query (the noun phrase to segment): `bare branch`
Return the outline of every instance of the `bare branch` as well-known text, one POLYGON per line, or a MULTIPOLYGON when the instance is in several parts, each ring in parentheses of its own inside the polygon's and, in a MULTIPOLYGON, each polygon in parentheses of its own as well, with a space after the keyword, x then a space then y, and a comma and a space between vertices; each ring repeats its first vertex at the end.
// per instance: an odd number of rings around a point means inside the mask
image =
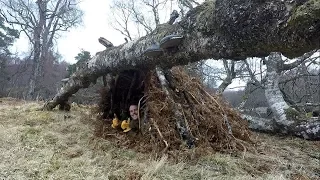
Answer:
POLYGON ((246 69, 248 72, 250 76, 251 80, 253 80, 255 85, 258 86, 263 87, 262 84, 261 82, 263 81, 266 81, 264 80, 260 80, 262 81, 260 82, 259 80, 257 80, 256 75, 256 74, 253 73, 248 62, 246 61, 248 60, 243 60, 244 64, 246 65, 246 69))
POLYGON ((298 58, 299 59, 294 62, 289 64, 284 64, 282 68, 280 69, 283 70, 289 70, 294 68, 298 66, 305 61, 310 57, 317 51, 315 50, 312 51, 307 53, 306 53, 302 56, 298 58))

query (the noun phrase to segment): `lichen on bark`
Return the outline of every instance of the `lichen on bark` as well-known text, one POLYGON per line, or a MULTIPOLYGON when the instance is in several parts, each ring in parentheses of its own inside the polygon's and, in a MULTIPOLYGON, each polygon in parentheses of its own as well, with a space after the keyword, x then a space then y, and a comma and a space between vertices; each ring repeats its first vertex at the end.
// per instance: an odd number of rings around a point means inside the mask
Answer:
POLYGON ((320 1, 318 0, 310 0, 299 6, 297 6, 294 10, 292 14, 292 15, 288 21, 288 24, 294 26, 298 25, 305 26, 310 23, 311 23, 316 20, 319 20, 320 18, 320 1))

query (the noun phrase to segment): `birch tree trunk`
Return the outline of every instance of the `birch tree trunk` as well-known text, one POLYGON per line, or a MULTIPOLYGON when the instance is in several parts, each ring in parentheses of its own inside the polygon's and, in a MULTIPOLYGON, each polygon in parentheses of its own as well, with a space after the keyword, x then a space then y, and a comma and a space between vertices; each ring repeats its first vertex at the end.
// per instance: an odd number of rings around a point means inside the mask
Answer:
POLYGON ((32 99, 34 95, 36 86, 40 72, 41 64, 41 58, 40 60, 41 54, 41 41, 40 36, 41 38, 41 33, 43 25, 34 28, 34 33, 33 35, 34 39, 33 46, 34 47, 33 52, 33 56, 32 71, 31 76, 29 80, 29 87, 27 95, 27 99, 32 99))
POLYGON ((284 127, 283 131, 285 132, 286 131, 286 127, 288 127, 294 123, 294 122, 288 119, 286 115, 286 110, 289 109, 289 106, 285 101, 279 87, 279 79, 280 75, 278 70, 280 65, 282 61, 280 53, 271 53, 269 56, 267 63, 267 71, 265 95, 269 106, 274 114, 274 117, 278 125, 282 126, 284 127))
MULTIPOLYGON (((297 117, 300 114, 294 109, 289 107, 289 106, 285 101, 279 87, 279 80, 280 74, 284 67, 283 61, 282 61, 280 53, 271 53, 267 61, 266 60, 267 66, 267 71, 265 95, 270 108, 274 115, 274 121, 276 121, 271 124, 276 131, 287 134, 287 133, 305 138, 306 139, 320 139, 320 121, 311 121, 303 122, 299 121, 297 117)), ((270 128, 270 123, 266 123, 270 128)), ((253 123, 258 124, 254 120, 253 123)), ((260 125, 259 128, 264 129, 260 125)), ((267 125, 265 130, 268 130, 267 125)))

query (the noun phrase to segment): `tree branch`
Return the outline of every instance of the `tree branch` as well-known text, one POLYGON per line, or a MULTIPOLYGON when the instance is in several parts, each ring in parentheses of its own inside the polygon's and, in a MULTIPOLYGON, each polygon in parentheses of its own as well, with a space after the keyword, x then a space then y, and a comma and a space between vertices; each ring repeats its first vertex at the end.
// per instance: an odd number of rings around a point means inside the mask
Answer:
POLYGON ((296 61, 289 64, 284 64, 282 68, 280 69, 283 70, 289 70, 294 68, 298 66, 304 62, 314 54, 317 50, 312 50, 314 51, 311 51, 307 53, 306 53, 297 60, 296 61))
POLYGON ((261 82, 256 79, 256 76, 252 71, 250 67, 248 62, 246 61, 248 60, 243 60, 243 61, 246 66, 246 67, 251 79, 252 80, 254 81, 254 85, 258 86, 262 88, 264 88, 262 85, 265 80, 266 79, 261 79, 261 82))

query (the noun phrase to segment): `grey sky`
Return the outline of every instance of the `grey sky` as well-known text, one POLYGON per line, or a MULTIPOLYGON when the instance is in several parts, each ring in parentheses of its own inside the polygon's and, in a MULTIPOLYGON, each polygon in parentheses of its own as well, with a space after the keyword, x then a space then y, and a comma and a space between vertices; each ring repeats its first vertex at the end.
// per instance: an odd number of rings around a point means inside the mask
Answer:
MULTIPOLYGON (((115 45, 118 45, 124 42, 123 36, 118 32, 113 29, 108 23, 108 16, 109 4, 110 0, 83 0, 80 4, 80 8, 84 11, 83 23, 84 24, 76 28, 70 29, 70 31, 62 34, 62 35, 57 42, 58 52, 62 55, 64 60, 70 63, 75 63, 74 57, 79 53, 81 49, 89 51, 94 55, 95 53, 104 49, 104 47, 98 41, 98 37, 104 37, 109 40, 115 45)), ((28 41, 26 37, 22 36, 19 40, 17 40, 13 49, 20 54, 22 54, 28 51, 28 41)))
MULTIPOLYGON (((70 31, 65 33, 60 37, 56 43, 59 53, 63 56, 63 60, 64 60, 70 63, 74 63, 77 61, 73 58, 83 49, 91 52, 92 56, 93 54, 106 48, 98 42, 98 37, 104 37, 110 41, 115 45, 118 45, 124 43, 124 36, 117 31, 113 29, 109 23, 108 19, 108 15, 110 12, 110 0, 81 0, 80 7, 84 12, 83 20, 83 24, 76 28, 70 29, 70 31)), ((22 36, 15 44, 13 50, 21 54, 28 52, 28 40, 22 36)), ((163 9, 163 18, 165 19, 169 18, 166 16, 173 10, 167 7, 163 9)), ((243 82, 237 81, 233 83, 232 87, 237 86, 242 86, 243 82)), ((220 62, 214 61, 214 65, 221 64, 220 62)))

